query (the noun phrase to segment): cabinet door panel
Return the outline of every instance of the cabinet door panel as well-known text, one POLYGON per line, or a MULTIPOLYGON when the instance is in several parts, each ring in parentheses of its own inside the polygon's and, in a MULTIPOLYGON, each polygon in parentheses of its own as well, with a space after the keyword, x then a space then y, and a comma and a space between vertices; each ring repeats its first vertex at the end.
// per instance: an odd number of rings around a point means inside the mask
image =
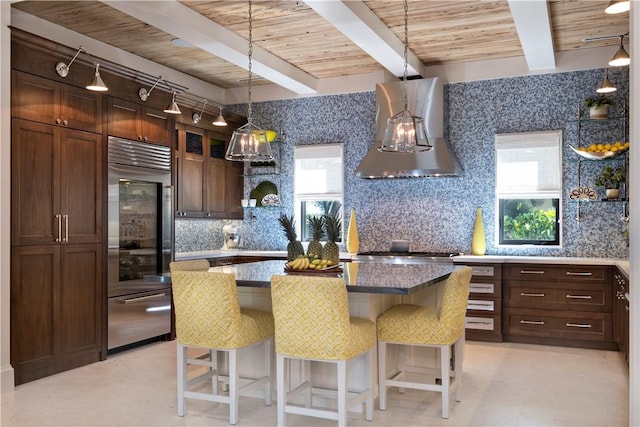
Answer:
POLYGON ((203 177, 204 161, 201 157, 197 158, 182 158, 182 164, 180 180, 179 203, 179 210, 183 212, 192 213, 197 212, 202 213, 204 208, 203 203, 203 177))
POLYGON ((59 236, 59 221, 55 216, 59 211, 59 154, 54 134, 54 127, 50 125, 14 119, 12 125, 12 244, 16 245, 37 244, 52 244, 59 236))
POLYGON ((80 352, 99 353, 101 346, 102 297, 103 293, 101 249, 100 244, 92 244, 90 245, 67 245, 62 247, 61 262, 60 301, 60 319, 59 328, 61 352, 61 357, 66 358, 68 354, 80 352))
POLYGON ((60 211, 63 216, 63 243, 92 243, 101 241, 102 229, 102 136, 85 132, 68 130, 60 130, 61 156, 61 166, 60 177, 62 195, 60 211))
POLYGON ((154 109, 149 107, 145 107, 142 119, 142 133, 144 142, 156 143, 167 146, 172 146, 170 135, 170 123, 169 116, 161 110, 154 109))
POLYGON ((206 184, 207 192, 207 211, 213 216, 220 217, 224 217, 227 205, 226 190, 226 167, 225 160, 213 159, 209 159, 207 169, 207 180, 206 184))
POLYGON ((141 106, 137 104, 116 98, 109 97, 108 102, 108 131, 109 135, 118 136, 125 138, 137 140, 141 139, 141 130, 140 126, 141 118, 141 106))
POLYGON ((64 125, 69 128, 83 130, 96 133, 102 133, 102 98, 100 94, 72 86, 66 85, 61 85, 60 96, 60 115, 64 125))
POLYGON ((241 200, 243 196, 244 188, 244 179, 243 175, 244 171, 244 165, 240 162, 229 162, 232 164, 227 164, 227 199, 228 217, 235 219, 243 219, 243 210, 241 206, 241 200))
POLYGON ((55 356, 56 352, 55 331, 58 326, 56 320, 58 312, 56 306, 59 283, 59 245, 25 246, 12 248, 11 263, 11 363, 15 371, 16 385, 49 375, 55 372, 55 356))
POLYGON ((12 116, 18 117, 43 123, 54 124, 56 119, 59 118, 58 106, 59 102, 59 83, 44 78, 15 71, 12 74, 12 116))

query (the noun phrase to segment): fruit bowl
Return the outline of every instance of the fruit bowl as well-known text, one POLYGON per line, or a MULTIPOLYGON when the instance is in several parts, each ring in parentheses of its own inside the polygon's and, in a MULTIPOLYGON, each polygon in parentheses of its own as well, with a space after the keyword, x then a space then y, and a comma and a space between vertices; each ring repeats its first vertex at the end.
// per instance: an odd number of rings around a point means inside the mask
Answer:
POLYGON ((593 152, 577 149, 572 146, 570 147, 575 153, 584 158, 591 160, 604 160, 614 158, 618 156, 627 152, 628 151, 628 147, 620 149, 616 151, 603 151, 593 152))

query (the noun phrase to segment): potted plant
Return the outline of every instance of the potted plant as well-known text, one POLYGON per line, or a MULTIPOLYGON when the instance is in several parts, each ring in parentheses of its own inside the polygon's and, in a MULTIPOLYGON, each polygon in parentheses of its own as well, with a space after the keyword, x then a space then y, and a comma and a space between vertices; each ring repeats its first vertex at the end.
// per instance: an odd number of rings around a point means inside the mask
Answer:
POLYGON ((614 168, 610 166, 605 166, 595 181, 595 185, 604 187, 606 192, 607 199, 617 199, 619 196, 619 185, 626 180, 625 168, 621 167, 614 168))
POLYGON ((612 101, 604 96, 600 95, 599 96, 587 98, 584 100, 584 104, 589 110, 589 114, 591 119, 606 119, 608 116, 608 111, 609 107, 612 103, 612 101))

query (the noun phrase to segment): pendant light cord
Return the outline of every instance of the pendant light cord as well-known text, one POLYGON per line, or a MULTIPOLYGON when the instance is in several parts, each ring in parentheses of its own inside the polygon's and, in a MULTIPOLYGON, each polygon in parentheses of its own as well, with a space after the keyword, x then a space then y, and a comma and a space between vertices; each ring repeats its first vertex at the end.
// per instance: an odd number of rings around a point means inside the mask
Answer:
POLYGON ((407 80, 408 68, 408 1, 404 0, 404 62, 403 85, 404 109, 406 112, 408 109, 408 98, 406 84, 407 80))
POLYGON ((251 0, 249 0, 249 32, 248 37, 249 41, 248 54, 248 73, 249 71, 248 80, 248 124, 251 124, 252 120, 252 104, 251 100, 252 90, 252 54, 253 50, 252 35, 252 4, 251 0))

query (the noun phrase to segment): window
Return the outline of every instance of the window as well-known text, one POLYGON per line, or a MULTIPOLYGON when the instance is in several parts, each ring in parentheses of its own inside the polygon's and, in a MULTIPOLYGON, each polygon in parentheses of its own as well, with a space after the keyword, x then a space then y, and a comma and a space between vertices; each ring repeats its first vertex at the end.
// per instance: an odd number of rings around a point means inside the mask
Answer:
POLYGON ((298 235, 301 241, 312 241, 311 230, 307 222, 308 216, 338 215, 343 224, 344 229, 342 206, 343 202, 343 144, 324 144, 321 145, 294 146, 294 156, 295 168, 294 172, 295 214, 298 235))
POLYGON ((562 185, 561 130, 535 133, 501 134, 496 136, 496 212, 498 212, 496 228, 498 245, 542 245, 561 246, 560 198, 562 185))

